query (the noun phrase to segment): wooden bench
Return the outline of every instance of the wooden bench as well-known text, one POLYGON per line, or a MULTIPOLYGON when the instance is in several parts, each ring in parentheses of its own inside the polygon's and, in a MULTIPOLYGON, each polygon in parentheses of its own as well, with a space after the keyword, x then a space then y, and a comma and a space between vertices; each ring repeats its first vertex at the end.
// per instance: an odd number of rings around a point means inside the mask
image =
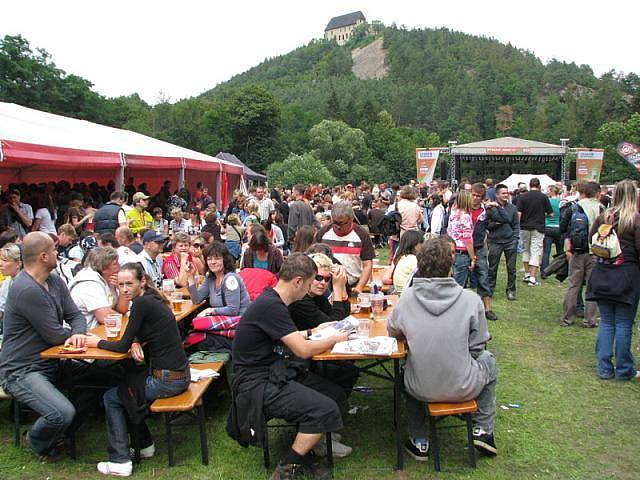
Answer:
MULTIPOLYGON (((207 444, 205 411, 202 399, 204 394, 215 378, 209 377, 196 382, 191 382, 187 390, 180 394, 172 397, 157 399, 151 404, 150 411, 153 413, 164 413, 167 440, 168 456, 168 460, 169 466, 175 466, 172 433, 173 422, 178 415, 183 414, 187 414, 193 417, 199 426, 200 431, 201 453, 202 463, 208 466, 208 448, 207 444)), ((219 373, 225 364, 221 362, 211 362, 213 363, 190 364, 191 368, 203 370, 204 369, 211 369, 219 373)))
POLYGON ((478 408, 475 399, 470 401, 451 403, 431 403, 427 404, 428 423, 430 431, 432 455, 434 462, 434 470, 440 471, 439 443, 438 442, 436 420, 447 416, 460 415, 464 417, 467 429, 467 434, 469 463, 472 468, 476 468, 475 450, 473 442, 473 428, 471 414, 477 412, 478 408))
POLYGON ((20 439, 21 435, 20 428, 20 406, 19 402, 10 395, 0 388, 0 400, 11 400, 12 402, 13 419, 14 435, 14 446, 19 449, 20 446, 20 439))

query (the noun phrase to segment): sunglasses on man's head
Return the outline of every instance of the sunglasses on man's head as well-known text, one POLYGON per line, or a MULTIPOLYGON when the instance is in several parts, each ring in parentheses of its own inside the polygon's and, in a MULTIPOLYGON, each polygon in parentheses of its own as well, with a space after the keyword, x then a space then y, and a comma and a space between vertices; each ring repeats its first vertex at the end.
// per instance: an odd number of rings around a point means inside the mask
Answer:
POLYGON ((314 280, 319 282, 323 281, 327 283, 331 281, 332 277, 331 275, 325 276, 321 275, 317 275, 313 278, 316 279, 314 280))

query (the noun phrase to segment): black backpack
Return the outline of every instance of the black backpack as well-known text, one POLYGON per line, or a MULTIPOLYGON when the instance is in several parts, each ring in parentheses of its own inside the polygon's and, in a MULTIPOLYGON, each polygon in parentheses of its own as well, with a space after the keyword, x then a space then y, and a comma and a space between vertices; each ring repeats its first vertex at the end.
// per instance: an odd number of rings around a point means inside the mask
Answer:
POLYGON ((581 206, 576 203, 571 205, 571 217, 569 227, 569 237, 573 251, 581 253, 585 253, 589 251, 589 220, 587 215, 584 211, 581 206))
POLYGON ((380 231, 383 235, 387 236, 391 236, 400 235, 402 218, 401 214, 395 210, 385 214, 382 219, 380 223, 380 231))

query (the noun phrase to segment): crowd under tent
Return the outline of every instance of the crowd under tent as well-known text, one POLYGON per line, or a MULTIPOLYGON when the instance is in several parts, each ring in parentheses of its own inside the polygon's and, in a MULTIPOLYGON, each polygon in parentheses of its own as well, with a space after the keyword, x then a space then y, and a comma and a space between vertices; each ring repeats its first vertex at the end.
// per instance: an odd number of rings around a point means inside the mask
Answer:
POLYGON ((193 192, 199 182, 208 187, 216 203, 221 207, 227 204, 234 189, 238 188, 243 171, 242 167, 227 161, 134 132, 49 113, 10 103, 0 102, 0 184, 27 182, 32 183, 66 180, 72 184, 76 182, 95 182, 106 184, 112 180, 118 186, 131 176, 135 184, 146 183, 151 194, 156 193, 165 180, 170 180, 174 188, 184 186, 193 192))
POLYGON ((563 179, 565 175, 564 168, 564 160, 567 149, 563 146, 512 137, 503 137, 494 139, 452 146, 450 152, 450 159, 447 178, 458 181, 464 176, 473 181, 482 181, 487 178, 505 178, 513 173, 524 174, 548 174, 551 178, 563 179))

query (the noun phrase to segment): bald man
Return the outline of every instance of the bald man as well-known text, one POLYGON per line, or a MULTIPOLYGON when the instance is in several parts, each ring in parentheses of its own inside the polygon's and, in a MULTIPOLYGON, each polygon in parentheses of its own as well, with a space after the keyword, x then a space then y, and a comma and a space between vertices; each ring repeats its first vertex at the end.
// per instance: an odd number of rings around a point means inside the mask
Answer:
POLYGON ((40 352, 52 346, 68 343, 78 347, 84 346, 85 340, 86 321, 70 296, 65 283, 56 275, 50 275, 57 263, 57 253, 53 240, 46 234, 39 232, 31 232, 24 237, 22 248, 24 270, 17 275, 7 297, 4 321, 4 339, 0 356, 0 385, 17 400, 41 415, 25 437, 25 442, 41 460, 53 461, 61 459, 65 453, 62 442, 66 428, 71 424, 75 414, 74 406, 55 386, 59 362, 40 358, 40 352), (71 328, 63 326, 65 321, 71 328))

